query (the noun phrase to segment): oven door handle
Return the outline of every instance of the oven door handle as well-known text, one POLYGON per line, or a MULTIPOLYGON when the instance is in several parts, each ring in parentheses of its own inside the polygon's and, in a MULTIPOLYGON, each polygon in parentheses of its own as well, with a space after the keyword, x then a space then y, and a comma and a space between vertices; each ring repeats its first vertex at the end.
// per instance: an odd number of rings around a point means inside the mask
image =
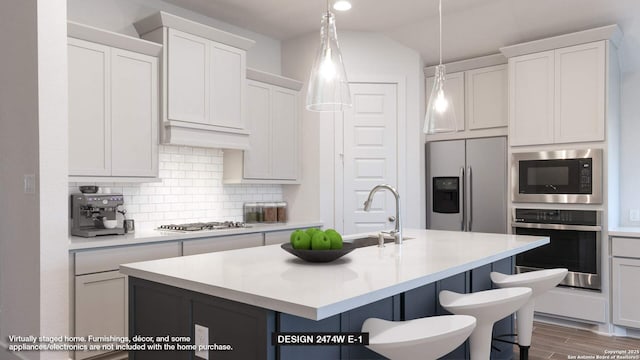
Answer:
POLYGON ((562 230, 587 231, 601 231, 603 227, 599 226, 578 225, 556 224, 532 223, 516 223, 512 222, 511 226, 514 228, 526 228, 539 229, 562 230))

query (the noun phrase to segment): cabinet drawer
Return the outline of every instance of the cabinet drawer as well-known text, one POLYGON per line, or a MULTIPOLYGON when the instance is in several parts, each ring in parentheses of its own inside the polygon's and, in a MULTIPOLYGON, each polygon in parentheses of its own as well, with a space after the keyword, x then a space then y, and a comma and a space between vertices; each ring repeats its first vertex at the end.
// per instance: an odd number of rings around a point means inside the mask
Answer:
POLYGON ((293 231, 294 230, 287 230, 285 231, 278 231, 265 233, 265 244, 263 245, 270 245, 286 243, 290 241, 290 236, 293 231))
POLYGON ((631 257, 640 258, 640 239, 634 238, 624 238, 612 237, 612 256, 631 257))
POLYGON ((263 233, 254 233, 252 234, 248 234, 216 237, 197 240, 191 240, 183 242, 183 256, 205 253, 253 247, 262 246, 263 244, 263 233))
POLYGON ((161 243, 160 244, 128 246, 81 252, 75 253, 75 274, 77 275, 115 270, 118 270, 120 264, 181 256, 181 247, 179 242, 161 243))

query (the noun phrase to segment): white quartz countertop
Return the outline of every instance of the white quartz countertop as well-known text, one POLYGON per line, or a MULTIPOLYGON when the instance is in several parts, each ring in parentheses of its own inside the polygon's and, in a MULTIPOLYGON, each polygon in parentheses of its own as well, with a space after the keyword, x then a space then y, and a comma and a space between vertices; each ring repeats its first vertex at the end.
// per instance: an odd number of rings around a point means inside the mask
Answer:
MULTIPOLYGON (((222 298, 315 320, 319 320, 497 261, 548 243, 550 238, 518 235, 486 234, 414 229, 404 229, 404 236, 415 238, 406 241, 400 246, 388 242, 384 248, 373 246, 359 248, 331 263, 306 263, 275 245, 120 265, 120 272, 135 277, 222 298)), ((356 236, 348 236, 346 241, 356 236)))
POLYGON ((70 236, 69 245, 69 250, 72 251, 101 248, 104 247, 121 246, 170 241, 183 240, 234 235, 265 232, 291 230, 300 228, 317 227, 323 227, 323 222, 315 221, 317 222, 297 222, 266 224, 251 224, 246 228, 239 228, 219 230, 187 231, 136 230, 134 233, 122 235, 103 236, 88 238, 74 236, 70 236))

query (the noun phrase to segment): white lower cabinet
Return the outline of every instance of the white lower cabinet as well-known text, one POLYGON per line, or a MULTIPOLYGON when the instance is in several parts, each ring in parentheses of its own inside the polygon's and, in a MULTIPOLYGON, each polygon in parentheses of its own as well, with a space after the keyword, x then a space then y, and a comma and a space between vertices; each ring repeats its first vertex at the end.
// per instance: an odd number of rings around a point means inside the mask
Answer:
POLYGON ((228 236, 207 238, 194 240, 185 241, 183 244, 183 256, 205 253, 222 251, 261 246, 263 245, 263 233, 254 233, 252 234, 248 234, 228 236))
MULTIPOLYGON (((127 296, 128 298, 126 276, 116 270, 102 273, 82 275, 75 278, 75 334, 86 338, 89 334, 96 336, 127 336, 127 296)), ((74 354, 76 360, 83 359, 105 353, 110 351, 103 350, 87 352, 78 351, 74 354)), ((98 343, 95 345, 104 345, 107 343, 98 343)))
POLYGON ((287 230, 283 231, 277 231, 265 233, 264 245, 272 245, 277 244, 288 243, 290 240, 291 233, 295 230, 287 230))
POLYGON ((622 326, 640 329, 640 292, 637 282, 640 277, 640 239, 628 238, 614 238, 612 240, 612 276, 613 282, 611 287, 612 291, 613 324, 622 326))

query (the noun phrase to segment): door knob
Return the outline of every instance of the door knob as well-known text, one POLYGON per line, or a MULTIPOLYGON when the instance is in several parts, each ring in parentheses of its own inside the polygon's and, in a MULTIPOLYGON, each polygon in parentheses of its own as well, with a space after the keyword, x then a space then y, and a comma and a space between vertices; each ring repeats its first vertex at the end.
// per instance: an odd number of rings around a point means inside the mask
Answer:
POLYGON ((396 221, 396 217, 394 216, 389 216, 388 220, 390 221, 388 222, 394 222, 396 221))

